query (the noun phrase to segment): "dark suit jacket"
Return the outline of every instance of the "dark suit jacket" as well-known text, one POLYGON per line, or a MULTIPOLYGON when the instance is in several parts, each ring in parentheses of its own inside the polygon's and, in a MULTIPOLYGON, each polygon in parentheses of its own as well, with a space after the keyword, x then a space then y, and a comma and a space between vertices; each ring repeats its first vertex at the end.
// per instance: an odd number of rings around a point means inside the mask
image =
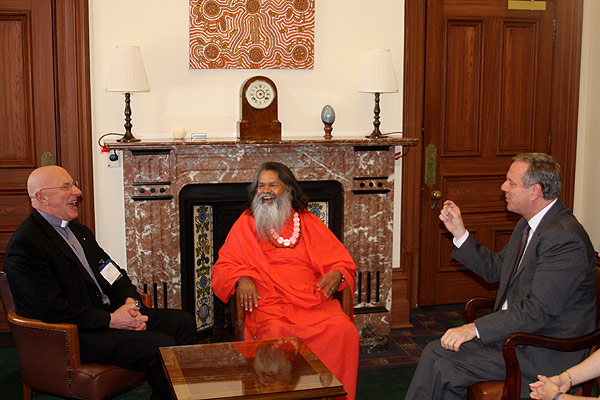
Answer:
POLYGON ((3 265, 20 314, 26 317, 39 319, 49 323, 63 322, 76 324, 80 330, 108 328, 110 320, 110 312, 122 305, 127 297, 140 299, 139 295, 123 269, 119 268, 122 275, 112 286, 100 275, 98 268, 109 257, 98 244, 90 230, 77 222, 70 222, 69 226, 83 247, 87 260, 104 292, 111 300, 110 307, 103 305, 99 290, 69 245, 42 216, 35 210, 18 228, 7 245, 7 251, 3 265))
MULTIPOLYGON (((527 222, 523 218, 518 222, 506 247, 500 253, 494 253, 475 241, 471 234, 461 248, 455 248, 452 254, 454 258, 489 282, 500 282, 495 310, 500 310, 475 320, 475 324, 484 346, 500 342, 510 333, 523 332, 558 337, 576 337, 587 333, 595 329, 595 310, 596 306, 595 285, 595 253, 588 235, 567 207, 559 199, 544 216, 532 236, 515 277, 509 287, 507 295, 508 309, 501 311, 500 298, 508 283, 522 232, 527 222)), ((584 356, 582 352, 564 353, 530 347, 518 349, 518 354, 524 375, 535 378, 536 373, 553 375, 581 361, 584 356)))

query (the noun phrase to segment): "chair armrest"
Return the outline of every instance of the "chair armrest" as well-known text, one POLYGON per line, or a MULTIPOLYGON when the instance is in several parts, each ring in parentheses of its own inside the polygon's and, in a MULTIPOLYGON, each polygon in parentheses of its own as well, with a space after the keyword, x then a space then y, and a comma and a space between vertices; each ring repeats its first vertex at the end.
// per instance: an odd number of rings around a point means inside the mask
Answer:
POLYGON ((7 318, 9 322, 13 338, 16 344, 19 349, 30 349, 24 354, 19 353, 19 358, 30 356, 32 363, 39 363, 39 360, 53 360, 43 353, 52 353, 54 357, 59 356, 66 359, 70 368, 78 368, 81 364, 79 346, 78 330, 76 325, 68 323, 48 323, 35 319, 23 317, 13 312, 7 314, 7 318), (20 347, 18 342, 22 342, 20 347))
POLYGON ((473 322, 476 318, 477 310, 484 308, 493 308, 495 303, 495 299, 487 297, 474 297, 469 300, 465 303, 464 310, 466 319, 469 323, 473 322))
POLYGON ((152 308, 153 306, 152 301, 152 297, 150 294, 146 293, 142 293, 140 294, 141 300, 143 305, 148 308, 152 308))
POLYGON ((346 314, 353 320, 353 310, 354 306, 353 301, 353 294, 348 285, 343 290, 338 292, 334 293, 333 297, 339 301, 343 311, 346 314))
POLYGON ((506 366, 506 379, 503 391, 503 399, 509 399, 518 398, 520 394, 521 378, 520 368, 516 353, 516 346, 523 345, 548 348, 553 350, 569 352, 587 349, 600 343, 600 328, 586 335, 574 338, 554 338, 545 336, 523 333, 514 333, 507 336, 504 340, 502 346, 502 351, 506 366))
POLYGON ((240 306, 237 296, 237 291, 233 294, 230 299, 233 330, 234 336, 236 340, 241 341, 245 340, 244 329, 245 317, 245 313, 244 308, 240 306))

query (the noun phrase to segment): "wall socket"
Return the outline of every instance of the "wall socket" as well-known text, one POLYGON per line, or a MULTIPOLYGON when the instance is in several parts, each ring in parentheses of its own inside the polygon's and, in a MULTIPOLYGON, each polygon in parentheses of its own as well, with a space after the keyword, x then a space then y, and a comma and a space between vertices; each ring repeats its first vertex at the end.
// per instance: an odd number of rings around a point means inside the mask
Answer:
POLYGON ((122 156, 121 151, 110 151, 112 152, 105 153, 106 157, 107 166, 110 168, 116 168, 121 166, 121 158, 122 156))

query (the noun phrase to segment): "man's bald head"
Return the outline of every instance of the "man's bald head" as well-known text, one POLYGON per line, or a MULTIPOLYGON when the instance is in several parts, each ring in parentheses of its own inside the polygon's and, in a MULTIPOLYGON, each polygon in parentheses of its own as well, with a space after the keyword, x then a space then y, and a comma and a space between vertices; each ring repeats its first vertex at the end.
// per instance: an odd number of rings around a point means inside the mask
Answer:
POLYGON ((62 219, 70 221, 78 217, 78 213, 77 202, 81 192, 71 176, 64 168, 57 166, 45 166, 36 169, 30 174, 27 183, 28 192, 31 202, 33 208, 62 219))
POLYGON ((57 185, 54 184, 57 178, 58 180, 66 174, 70 176, 68 172, 62 167, 54 165, 50 165, 48 166, 44 166, 33 170, 29 176, 27 183, 28 194, 31 199, 35 199, 35 193, 39 190, 46 187, 60 186, 61 182, 57 185))

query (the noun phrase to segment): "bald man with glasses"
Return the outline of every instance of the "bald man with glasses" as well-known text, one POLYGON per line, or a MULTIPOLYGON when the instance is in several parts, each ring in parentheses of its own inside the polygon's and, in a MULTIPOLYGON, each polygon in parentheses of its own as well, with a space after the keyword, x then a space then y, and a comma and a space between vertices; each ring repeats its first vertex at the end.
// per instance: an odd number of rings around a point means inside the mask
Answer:
POLYGON ((46 166, 33 170, 26 185, 34 212, 18 227, 7 246, 4 268, 20 314, 26 317, 38 319, 48 323, 72 323, 78 327, 82 361, 116 365, 133 370, 145 370, 155 398, 170 398, 158 356, 158 347, 191 344, 196 342, 196 324, 193 316, 181 310, 151 309, 142 306, 140 296, 124 269, 120 268, 98 244, 91 231, 85 226, 74 221, 78 216, 78 203, 81 192, 77 184, 66 170, 57 166, 46 166))

